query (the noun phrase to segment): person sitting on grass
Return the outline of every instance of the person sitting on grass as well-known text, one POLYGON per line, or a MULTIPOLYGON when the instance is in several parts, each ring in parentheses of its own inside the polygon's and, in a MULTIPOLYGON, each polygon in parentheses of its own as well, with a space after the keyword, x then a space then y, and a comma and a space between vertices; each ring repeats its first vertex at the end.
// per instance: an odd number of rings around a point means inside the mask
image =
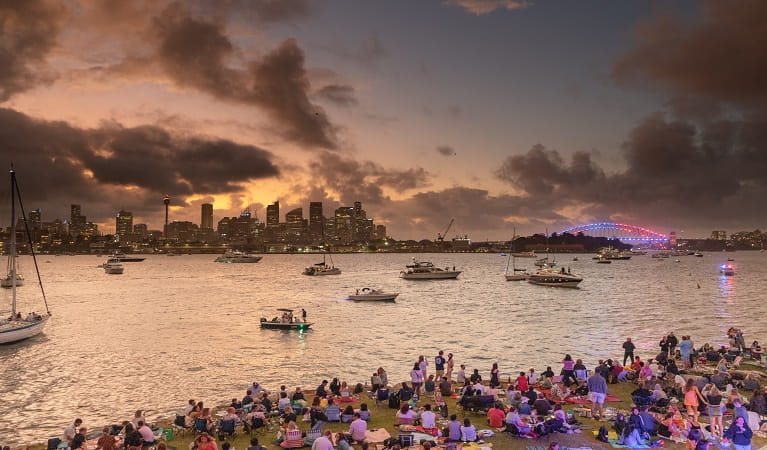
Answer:
POLYGON ((516 407, 513 406, 509 408, 509 412, 506 414, 505 421, 506 427, 505 431, 513 434, 517 433, 521 436, 524 436, 530 433, 533 429, 527 423, 523 421, 516 407))
POLYGON ((369 421, 371 417, 371 412, 368 408, 368 406, 366 403, 362 403, 360 406, 359 414, 361 419, 367 421, 369 421))
POLYGON ((536 415, 539 417, 544 417, 548 415, 551 410, 551 405, 546 399, 542 393, 538 393, 538 399, 534 403, 532 407, 535 411, 536 415))
POLYGON ((396 425, 413 425, 415 418, 415 414, 410 408, 408 404, 403 404, 396 414, 397 421, 396 425))
POLYGON ((349 434, 353 443, 361 443, 366 439, 367 423, 363 420, 362 420, 359 413, 354 413, 354 419, 351 423, 349 429, 349 434))
POLYGON ((448 424, 446 435, 448 441, 456 442, 461 440, 461 422, 457 421, 457 416, 454 414, 450 416, 450 420, 448 424))
POLYGON ((420 416, 421 422, 422 427, 427 430, 431 430, 436 428, 436 416, 433 411, 430 404, 426 404, 423 411, 420 416))
POLYGON ((474 442, 478 440, 478 435, 477 437, 476 429, 471 423, 469 418, 465 418, 463 425, 460 429, 461 433, 461 440, 464 442, 474 442))
POLYGON ((505 413, 502 406, 496 402, 493 407, 488 410, 487 415, 487 419, 488 423, 491 428, 499 428, 503 427, 503 423, 505 418, 505 413))

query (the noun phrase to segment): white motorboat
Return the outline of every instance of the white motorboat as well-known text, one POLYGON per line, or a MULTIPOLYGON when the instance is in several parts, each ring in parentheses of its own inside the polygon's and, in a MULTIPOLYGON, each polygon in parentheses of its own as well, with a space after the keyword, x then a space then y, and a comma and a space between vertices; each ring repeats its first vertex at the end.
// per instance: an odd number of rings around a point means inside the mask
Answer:
POLYGON ((603 256, 596 258, 596 263, 601 264, 611 264, 612 262, 611 260, 603 256))
POLYGON ((734 266, 730 263, 726 263, 728 264, 722 264, 720 267, 720 272, 722 275, 729 276, 733 276, 735 275, 735 271, 734 266))
MULTIPOLYGON (((50 316, 44 291, 42 289, 42 282, 38 272, 36 272, 41 289, 41 293, 45 304, 46 312, 43 316, 35 312, 30 312, 24 317, 17 309, 17 291, 16 293, 18 274, 16 268, 16 201, 18 200, 23 215, 24 210, 16 179, 15 172, 12 167, 10 171, 11 177, 11 224, 8 231, 10 236, 8 252, 9 262, 9 271, 8 276, 11 286, 12 294, 10 317, 0 319, 0 344, 5 344, 20 341, 37 335, 42 332, 50 316)), ((36 258, 33 245, 30 239, 29 246, 37 270, 36 258)), ((26 224, 26 218, 22 217, 22 222, 26 224)))
POLYGON ((565 271, 563 267, 562 270, 548 269, 542 269, 533 274, 530 275, 527 281, 532 284, 556 287, 563 287, 574 288, 578 287, 578 284, 583 281, 583 278, 565 271))
POLYGON ((110 258, 103 265, 104 272, 107 274, 123 274, 124 270, 123 264, 118 260, 110 258))
POLYGON ((363 288, 357 290, 355 294, 348 296, 348 299, 356 301, 394 301, 399 294, 397 293, 387 293, 380 290, 375 289, 371 288, 363 288))
POLYGON ((334 266, 332 259, 332 256, 330 256, 330 264, 327 264, 325 255, 323 253, 323 261, 307 267, 303 270, 302 275, 313 276, 337 275, 341 274, 341 269, 334 266))
POLYGON ((237 251, 228 251, 223 255, 218 257, 213 261, 219 263, 257 263, 264 257, 256 255, 252 255, 237 251))
MULTIPOLYGON (((9 270, 9 275, 1 279, 0 280, 0 287, 5 288, 12 288, 13 283, 9 270)), ((16 287, 24 286, 24 278, 22 274, 16 273, 16 284, 15 282, 16 287)))
POLYGON ((411 264, 406 265, 406 268, 400 272, 400 277, 404 279, 417 280, 448 279, 456 279, 461 272, 455 270, 455 266, 451 271, 449 267, 443 269, 436 267, 433 263, 425 261, 419 261, 413 256, 411 264))

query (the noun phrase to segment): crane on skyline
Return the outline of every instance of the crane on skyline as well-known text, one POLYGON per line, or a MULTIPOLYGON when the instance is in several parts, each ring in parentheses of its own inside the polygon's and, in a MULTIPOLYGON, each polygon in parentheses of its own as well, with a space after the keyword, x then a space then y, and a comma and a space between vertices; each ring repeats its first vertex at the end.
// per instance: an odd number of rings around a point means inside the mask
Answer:
POLYGON ((442 242, 444 242, 444 240, 447 234, 451 228, 453 224, 455 219, 451 218, 447 226, 443 232, 442 233, 438 233, 437 240, 437 241, 442 242))

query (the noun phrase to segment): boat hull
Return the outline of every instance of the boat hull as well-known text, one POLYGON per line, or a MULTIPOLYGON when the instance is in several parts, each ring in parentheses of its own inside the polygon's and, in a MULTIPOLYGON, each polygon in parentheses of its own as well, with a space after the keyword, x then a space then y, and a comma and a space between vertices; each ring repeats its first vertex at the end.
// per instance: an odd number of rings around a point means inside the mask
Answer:
POLYGON ((36 336, 42 332, 49 317, 50 316, 44 316, 41 320, 33 322, 19 321, 6 322, 0 326, 0 344, 7 344, 27 339, 36 336))
POLYGON ((260 327, 264 329, 294 330, 305 330, 311 327, 312 323, 290 323, 268 322, 261 322, 260 327))
POLYGON ((582 279, 574 280, 550 280, 529 278, 527 281, 532 284, 555 287, 573 288, 577 288, 582 279))
POLYGON ((529 278, 529 274, 506 274, 505 277, 506 281, 524 281, 528 279, 529 278))
POLYGON ((213 262, 222 263, 258 263, 263 258, 259 256, 253 256, 245 258, 239 258, 217 257, 213 262))
POLYGON ((105 267, 104 270, 106 274, 123 274, 125 268, 121 267, 105 267))
POLYGON ((304 275, 311 276, 315 276, 336 275, 340 275, 342 270, 335 268, 332 269, 318 270, 308 271, 308 270, 303 272, 304 275))
MULTIPOLYGON (((0 281, 0 287, 5 288, 12 288, 12 280, 5 278, 1 280, 0 281)), ((19 279, 17 279, 16 283, 16 287, 20 287, 24 285, 24 281, 19 279)))
POLYGON ((439 272, 415 273, 401 272, 400 277, 404 279, 415 280, 426 280, 449 279, 456 279, 461 272, 462 271, 441 271, 439 272))
POLYGON ((347 298, 354 301, 395 301, 395 300, 399 294, 397 292, 392 294, 367 294, 351 295, 347 298))

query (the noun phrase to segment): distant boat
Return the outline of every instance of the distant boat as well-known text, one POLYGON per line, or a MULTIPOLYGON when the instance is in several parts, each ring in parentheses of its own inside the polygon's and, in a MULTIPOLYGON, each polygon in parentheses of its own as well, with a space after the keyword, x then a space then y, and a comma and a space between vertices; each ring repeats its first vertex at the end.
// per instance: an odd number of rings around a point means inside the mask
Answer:
POLYGON ((245 254, 245 253, 237 251, 228 251, 223 255, 218 257, 213 261, 219 263, 257 263, 263 258, 262 256, 245 254))
POLYGON ((722 264, 720 267, 720 273, 726 276, 734 276, 735 274, 735 270, 733 265, 731 264, 722 264))
MULTIPOLYGON (((8 250, 9 264, 9 270, 8 277, 11 284, 11 307, 10 316, 0 321, 0 344, 5 344, 20 341, 34 336, 42 332, 50 316, 39 273, 37 275, 43 299, 45 303, 46 313, 43 315, 31 312, 24 317, 17 310, 17 272, 15 255, 17 250, 16 233, 16 207, 17 199, 22 212, 21 222, 27 223, 23 213, 24 210, 17 184, 15 172, 12 167, 10 171, 11 177, 11 221, 9 229, 9 246, 8 250)), ((36 258, 33 245, 30 238, 29 243, 36 270, 37 268, 36 258)))
POLYGON ((395 300, 399 294, 397 293, 386 293, 380 290, 370 288, 366 288, 358 289, 355 294, 348 296, 348 299, 355 301, 395 301, 395 300))
POLYGON ((341 274, 341 269, 336 267, 333 265, 332 256, 330 256, 330 265, 327 264, 325 254, 323 254, 323 260, 321 263, 317 263, 312 266, 306 267, 302 273, 303 275, 314 276, 337 275, 341 274))
POLYGON ((564 267, 560 270, 544 268, 530 275, 527 281, 532 284, 555 287, 561 287, 574 288, 578 287, 579 283, 583 281, 582 277, 564 271, 564 267))
POLYGON ((298 318, 294 318, 292 309, 280 308, 277 310, 283 314, 279 317, 275 316, 271 321, 264 317, 260 318, 260 327, 266 329, 294 330, 298 330, 300 331, 309 329, 313 324, 313 323, 302 321, 298 318))
POLYGON ((142 257, 128 256, 123 251, 118 250, 113 253, 111 257, 118 260, 123 263, 128 262, 142 262, 147 258, 142 257))
MULTIPOLYGON (((506 281, 525 281, 530 275, 523 269, 517 269, 515 263, 516 258, 515 253, 510 252, 509 260, 508 258, 506 268, 504 275, 506 281), (509 274, 509 265, 511 262, 512 270, 509 274)), ((513 243, 515 236, 515 232, 516 228, 514 226, 514 232, 511 241, 513 243)))
POLYGON ((103 265, 104 272, 107 274, 123 274, 124 270, 123 264, 118 260, 111 258, 110 257, 103 265))
POLYGON ((512 253, 512 256, 519 258, 534 258, 537 256, 535 252, 536 251, 530 251, 528 252, 516 252, 512 253))
POLYGON ((448 279, 456 279, 461 272, 455 270, 454 266, 452 271, 448 266, 444 270, 427 261, 419 261, 413 256, 411 264, 406 265, 406 268, 400 272, 400 277, 404 279, 417 280, 448 279))

